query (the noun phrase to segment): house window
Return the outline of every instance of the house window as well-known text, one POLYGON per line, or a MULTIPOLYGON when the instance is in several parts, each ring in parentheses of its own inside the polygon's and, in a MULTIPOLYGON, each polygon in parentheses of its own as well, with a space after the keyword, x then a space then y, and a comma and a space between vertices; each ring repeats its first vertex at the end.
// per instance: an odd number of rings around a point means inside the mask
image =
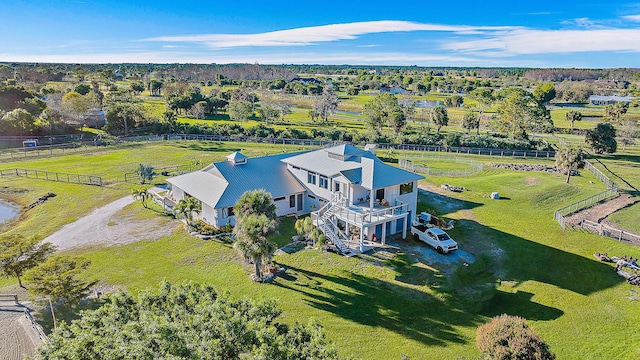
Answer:
POLYGON ((285 199, 285 197, 277 197, 273 199, 275 201, 273 202, 280 201, 281 201, 285 199))
POLYGON ((340 183, 338 182, 334 182, 334 186, 335 190, 333 191, 338 192, 340 191, 340 183))
POLYGON ((229 217, 234 216, 235 212, 234 211, 234 207, 228 207, 223 210, 225 218, 226 217, 229 217))
POLYGON ((316 197, 312 195, 308 195, 308 196, 310 199, 314 199, 315 201, 316 197))
POLYGON ((324 176, 320 176, 319 179, 319 187, 327 189, 328 187, 328 178, 324 176))
POLYGON ((400 195, 408 194, 413 192, 413 182, 408 182, 410 183, 401 184, 400 187, 400 195))
POLYGON ((385 198, 385 192, 384 188, 380 189, 377 189, 376 192, 376 200, 380 200, 385 198))
POLYGON ((308 171, 308 183, 311 184, 316 184, 316 173, 308 171))
POLYGON ((295 195, 291 195, 289 196, 290 208, 294 208, 296 204, 296 200, 295 195))

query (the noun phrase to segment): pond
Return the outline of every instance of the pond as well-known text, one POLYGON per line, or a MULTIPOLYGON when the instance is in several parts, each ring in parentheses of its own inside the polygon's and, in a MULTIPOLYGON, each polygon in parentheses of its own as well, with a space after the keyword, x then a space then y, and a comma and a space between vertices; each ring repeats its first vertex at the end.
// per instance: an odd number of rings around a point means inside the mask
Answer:
MULTIPOLYGON (((429 108, 438 106, 443 105, 443 102, 439 101, 429 100, 421 100, 414 103, 417 108, 429 108)), ((412 104, 413 102, 414 101, 406 100, 401 100, 398 102, 402 105, 408 106, 412 104)))
POLYGON ((19 207, 17 206, 2 200, 0 200, 0 225, 8 221, 13 219, 18 216, 19 212, 19 207))

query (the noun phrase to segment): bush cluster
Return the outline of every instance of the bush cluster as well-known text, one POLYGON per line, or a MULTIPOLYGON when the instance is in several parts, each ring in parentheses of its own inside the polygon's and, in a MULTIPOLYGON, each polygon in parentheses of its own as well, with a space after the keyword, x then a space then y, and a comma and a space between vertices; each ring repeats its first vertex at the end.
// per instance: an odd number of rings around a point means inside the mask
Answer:
POLYGON ((524 318, 504 314, 493 318, 491 322, 483 325, 477 329, 476 344, 480 351, 486 359, 528 359, 551 360, 555 359, 555 354, 551 352, 548 345, 527 325, 524 318))
POLYGON ((228 223, 224 226, 218 227, 213 226, 201 220, 197 220, 192 222, 189 226, 191 231, 197 232, 198 234, 210 236, 227 233, 229 233, 232 231, 232 227, 230 223, 228 223))

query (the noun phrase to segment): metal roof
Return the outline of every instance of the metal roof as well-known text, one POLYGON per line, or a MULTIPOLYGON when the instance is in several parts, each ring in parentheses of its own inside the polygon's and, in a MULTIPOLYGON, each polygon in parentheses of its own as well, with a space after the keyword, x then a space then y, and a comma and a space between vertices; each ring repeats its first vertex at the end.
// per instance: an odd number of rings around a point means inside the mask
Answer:
MULTIPOLYGON (((349 156, 353 150, 349 149, 338 149, 334 148, 325 149, 308 152, 298 155, 285 158, 282 161, 289 164, 328 176, 333 176, 345 170, 355 169, 361 167, 360 161, 360 157, 376 157, 371 153, 356 149, 360 151, 360 156, 353 155, 349 156), (329 154, 343 155, 339 151, 346 151, 347 159, 343 160, 331 157, 330 158, 329 154)), ((346 145, 352 148, 354 146, 346 145)))
POLYGON ((283 159, 282 161, 295 166, 327 176, 332 176, 340 174, 352 183, 360 185, 368 189, 377 189, 385 187, 419 180, 424 178, 423 176, 386 164, 369 151, 364 151, 353 146, 348 144, 326 149, 309 152, 283 159), (329 156, 329 154, 344 155, 348 156, 344 161, 329 156))
POLYGON ((371 190, 420 180, 424 178, 424 176, 420 175, 386 164, 377 158, 362 158, 362 181, 361 186, 371 190))
POLYGON ((324 149, 326 152, 338 155, 358 155, 364 153, 365 151, 349 144, 343 144, 341 145, 340 145, 324 149))
POLYGON ((290 172, 286 169, 286 165, 280 160, 292 154, 281 154, 249 159, 246 163, 239 166, 227 161, 217 162, 201 170, 167 179, 169 183, 177 187, 206 204, 214 208, 220 208, 234 206, 241 195, 246 191, 258 189, 264 189, 275 197, 301 192, 306 190, 290 172))
POLYGON ((210 172, 202 170, 189 173, 166 179, 171 185, 180 189, 204 203, 215 208, 215 206, 229 184, 222 178, 210 172))

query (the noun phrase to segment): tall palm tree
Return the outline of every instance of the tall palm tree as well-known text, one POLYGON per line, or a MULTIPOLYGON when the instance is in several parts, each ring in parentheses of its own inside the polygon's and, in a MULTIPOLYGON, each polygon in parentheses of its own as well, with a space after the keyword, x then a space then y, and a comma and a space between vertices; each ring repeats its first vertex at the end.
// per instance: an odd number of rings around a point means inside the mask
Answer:
POLYGON ((186 198, 179 200, 173 208, 176 213, 184 215, 188 225, 190 225, 193 219, 193 213, 199 214, 201 211, 201 205, 200 201, 193 197, 186 197, 186 198))
POLYGON ((572 171, 576 170, 584 166, 583 155, 582 149, 570 146, 561 148, 556 152, 556 166, 561 169, 565 170, 567 172, 567 176, 566 183, 569 183, 572 171))
POLYGON ((254 262, 256 279, 260 280, 262 277, 261 270, 263 259, 270 259, 277 248, 277 245, 268 239, 268 235, 275 229, 276 224, 275 220, 269 218, 263 214, 252 214, 243 218, 242 221, 238 221, 233 231, 235 235, 236 239, 233 247, 246 259, 250 259, 254 262))
POLYGON ((277 246, 267 238, 275 229, 277 224, 276 215, 276 206, 270 193, 262 189, 244 192, 234 209, 235 213, 236 224, 233 230, 236 240, 233 247, 246 259, 252 259, 255 266, 255 273, 256 279, 260 280, 262 277, 260 269, 264 259, 270 259, 277 246))
POLYGON ((147 188, 141 186, 139 187, 133 188, 131 192, 132 196, 135 200, 140 200, 144 208, 147 208, 147 200, 151 198, 152 198, 152 194, 148 192, 147 188))

